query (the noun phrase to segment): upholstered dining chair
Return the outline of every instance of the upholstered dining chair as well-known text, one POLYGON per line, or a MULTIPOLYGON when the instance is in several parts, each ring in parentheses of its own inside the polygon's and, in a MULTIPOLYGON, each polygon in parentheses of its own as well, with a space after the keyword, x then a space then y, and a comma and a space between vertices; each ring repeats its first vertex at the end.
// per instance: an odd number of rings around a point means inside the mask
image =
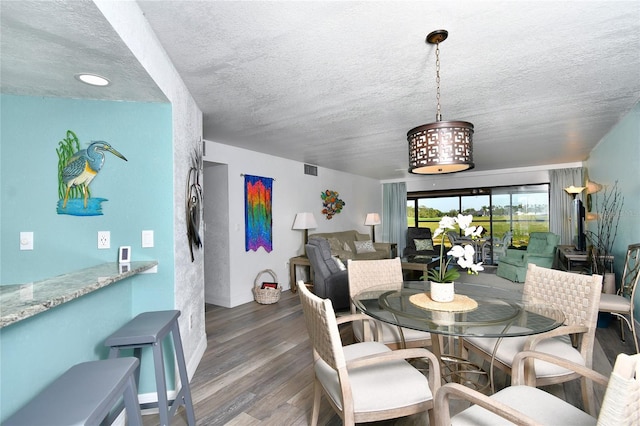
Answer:
MULTIPOLYGON (((523 288, 523 300, 532 310, 538 305, 542 312, 546 305, 563 311, 565 318, 564 325, 545 333, 529 336, 500 338, 468 337, 463 338, 464 348, 478 355, 491 364, 491 369, 499 368, 507 374, 511 373, 514 358, 519 351, 534 350, 555 355, 591 369, 599 302, 601 293, 602 279, 600 275, 586 275, 544 268, 530 263, 523 288)), ((539 386, 565 382, 579 378, 578 374, 570 370, 546 362, 537 361, 527 363, 526 373, 536 378, 539 386)), ((582 395, 587 413, 594 414, 594 397, 592 384, 585 380, 581 380, 582 395)), ((489 375, 493 384, 493 374, 489 375)), ((512 329, 519 325, 513 324, 512 329)))
POLYGON ((632 332, 636 353, 640 353, 638 340, 636 332, 634 316, 634 303, 637 285, 640 278, 640 243, 634 244, 628 246, 621 282, 621 285, 616 294, 602 294, 600 300, 599 311, 611 313, 620 320, 621 334, 622 341, 624 341, 624 322, 632 332))
POLYGON ((367 315, 359 314, 336 317, 330 300, 321 298, 313 294, 302 284, 298 288, 305 321, 313 349, 314 393, 311 426, 317 426, 321 397, 324 392, 332 408, 339 414, 344 425, 390 419, 428 411, 429 425, 434 423, 433 406, 434 396, 440 385, 440 371, 438 361, 434 354, 423 348, 404 349, 393 351, 381 342, 369 341, 342 346, 338 325, 356 319, 368 319, 367 315), (419 358, 429 363, 428 378, 405 360, 419 358))
MULTIPOLYGON (((349 293, 351 298, 362 291, 373 287, 391 290, 400 290, 403 285, 403 275, 400 257, 392 259, 370 260, 348 260, 349 293)), ((390 324, 377 321, 376 325, 382 331, 382 342, 392 349, 411 347, 423 347, 431 345, 431 335, 427 332, 404 328, 390 324)), ((358 341, 364 341, 364 328, 362 322, 356 320, 352 323, 354 338, 358 341)), ((357 313, 355 306, 351 301, 351 313, 357 313)))
POLYGON ((640 424, 640 355, 619 354, 609 379, 593 370, 548 354, 532 351, 518 353, 514 360, 514 365, 512 385, 503 389, 492 396, 488 396, 456 383, 445 384, 436 392, 436 426, 483 425, 501 425, 505 424, 532 425, 601 425, 616 426, 640 424), (607 386, 598 419, 550 393, 532 386, 525 380, 524 365, 528 358, 533 358, 573 370, 586 380, 607 386), (451 399, 462 399, 475 404, 451 417, 449 404, 451 399))

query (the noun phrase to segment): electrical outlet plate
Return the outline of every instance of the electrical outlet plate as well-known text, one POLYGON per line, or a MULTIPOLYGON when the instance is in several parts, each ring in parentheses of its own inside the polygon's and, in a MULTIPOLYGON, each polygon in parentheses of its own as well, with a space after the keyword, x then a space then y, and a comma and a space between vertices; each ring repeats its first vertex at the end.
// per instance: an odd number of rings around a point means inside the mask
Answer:
POLYGON ((110 231, 98 231, 98 235, 97 242, 98 249, 109 249, 110 247, 110 231))

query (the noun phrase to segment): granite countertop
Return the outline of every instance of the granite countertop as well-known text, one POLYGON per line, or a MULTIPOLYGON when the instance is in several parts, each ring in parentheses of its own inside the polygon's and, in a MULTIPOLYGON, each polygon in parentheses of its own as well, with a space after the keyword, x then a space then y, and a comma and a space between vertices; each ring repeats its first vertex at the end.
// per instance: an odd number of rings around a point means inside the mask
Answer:
POLYGON ((138 261, 120 265, 116 262, 102 264, 55 277, 31 283, 20 284, 0 285, 0 328, 4 327, 30 317, 114 283, 145 271, 157 266, 158 261, 138 261))

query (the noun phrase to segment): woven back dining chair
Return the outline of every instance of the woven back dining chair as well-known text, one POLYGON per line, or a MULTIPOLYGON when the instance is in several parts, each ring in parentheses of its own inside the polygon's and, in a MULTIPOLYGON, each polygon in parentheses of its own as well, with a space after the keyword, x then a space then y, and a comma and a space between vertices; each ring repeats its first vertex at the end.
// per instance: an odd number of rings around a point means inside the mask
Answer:
POLYGON ((302 282, 298 287, 305 321, 313 349, 314 393, 311 426, 317 425, 322 394, 326 395, 330 404, 342 419, 344 425, 402 417, 427 411, 430 425, 435 421, 433 411, 433 398, 440 385, 440 371, 438 361, 434 354, 423 348, 404 349, 393 351, 381 342, 372 341, 360 342, 342 346, 338 325, 355 320, 366 320, 371 319, 362 313, 336 317, 330 300, 321 298, 311 293, 302 282), (421 359, 429 365, 428 378, 410 364, 406 359, 421 359))
MULTIPOLYGON (((349 278, 349 290, 350 298, 361 292, 371 288, 391 290, 400 290, 403 285, 403 275, 400 257, 392 259, 370 260, 349 260, 347 269, 349 278)), ((431 345, 431 335, 427 332, 409 329, 390 324, 377 321, 376 326, 382 331, 382 342, 393 349, 411 347, 423 347, 431 345)), ((354 338, 358 341, 365 340, 364 329, 362 322, 356 321, 352 323, 354 338)), ((356 313, 355 304, 351 302, 351 312, 356 313)))
MULTIPOLYGON (((597 316, 602 284, 602 277, 598 275, 584 275, 540 267, 534 264, 529 264, 523 290, 523 300, 528 306, 529 310, 535 312, 537 306, 543 314, 545 306, 561 310, 565 317, 564 325, 545 333, 529 336, 499 338, 467 337, 462 340, 465 349, 478 355, 491 364, 491 371, 495 366, 510 375, 516 353, 527 350, 534 350, 555 355, 566 360, 591 368, 597 323, 597 316)), ((530 361, 525 364, 528 376, 535 377, 539 386, 565 382, 580 378, 579 374, 565 368, 541 361, 530 361)), ((594 414, 594 398, 592 384, 586 380, 581 380, 582 396, 587 412, 594 414)), ((493 384, 493 373, 491 379, 493 384)))
POLYGON ((586 426, 590 425, 613 426, 640 425, 640 355, 619 354, 608 382, 606 377, 593 370, 551 355, 533 351, 520 352, 514 359, 513 383, 490 397, 456 383, 446 384, 440 388, 436 396, 436 426, 456 426, 513 424, 524 425, 575 425, 586 426), (524 374, 524 363, 531 358, 537 358, 536 362, 553 363, 576 372, 586 380, 607 386, 598 417, 589 414, 550 393, 535 387, 535 383, 528 382, 524 374), (461 399, 475 404, 453 416, 449 413, 451 399, 461 399))
POLYGON ((628 246, 620 287, 615 294, 602 294, 600 300, 599 311, 610 313, 617 317, 620 321, 621 333, 621 338, 624 342, 624 328, 625 322, 631 331, 635 347, 636 353, 640 353, 634 318, 634 303, 637 285, 640 278, 640 244, 633 244, 628 246))

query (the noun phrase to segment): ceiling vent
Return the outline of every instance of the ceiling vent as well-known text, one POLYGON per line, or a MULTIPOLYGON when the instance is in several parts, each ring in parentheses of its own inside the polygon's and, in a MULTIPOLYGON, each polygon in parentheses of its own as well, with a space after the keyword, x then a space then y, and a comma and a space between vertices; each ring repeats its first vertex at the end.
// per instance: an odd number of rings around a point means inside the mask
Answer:
POLYGON ((304 164, 304 174, 308 175, 317 176, 318 170, 317 171, 317 166, 310 165, 308 164, 304 164))

